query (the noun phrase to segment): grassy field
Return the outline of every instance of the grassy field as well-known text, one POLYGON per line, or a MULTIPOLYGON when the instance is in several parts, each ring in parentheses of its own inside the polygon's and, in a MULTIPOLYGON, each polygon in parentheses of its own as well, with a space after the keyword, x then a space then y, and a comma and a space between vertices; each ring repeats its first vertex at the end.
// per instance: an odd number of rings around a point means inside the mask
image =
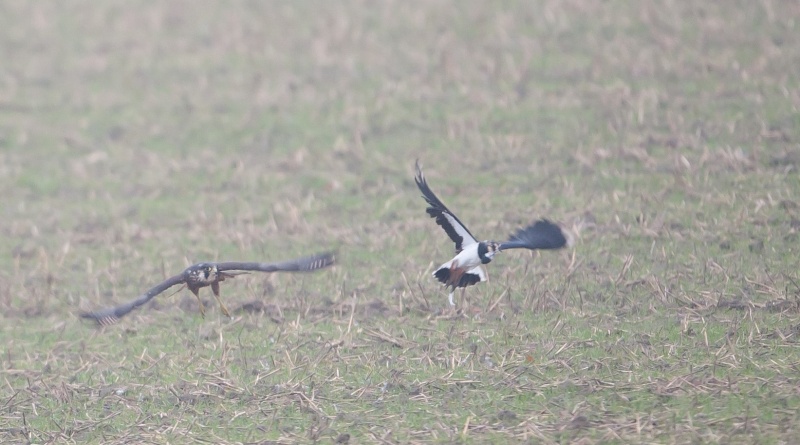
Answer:
POLYGON ((800 436, 800 3, 787 0, 709 2, 609 1, 342 1, 249 2, 17 1, 0 4, 0 339, 0 443, 417 443, 792 443, 800 436), (538 217, 549 217, 580 233, 575 247, 554 253, 508 252, 489 265, 490 281, 468 289, 454 315, 430 271, 452 255, 452 243, 427 215, 412 176, 418 157, 432 188, 479 238, 499 239, 538 217), (331 249, 338 251, 336 268, 311 275, 248 275, 226 283, 221 292, 234 317, 223 317, 207 289, 202 292, 210 311, 203 319, 189 291, 163 294, 113 327, 98 329, 78 319, 77 312, 122 303, 194 262, 206 260, 281 260, 331 249))

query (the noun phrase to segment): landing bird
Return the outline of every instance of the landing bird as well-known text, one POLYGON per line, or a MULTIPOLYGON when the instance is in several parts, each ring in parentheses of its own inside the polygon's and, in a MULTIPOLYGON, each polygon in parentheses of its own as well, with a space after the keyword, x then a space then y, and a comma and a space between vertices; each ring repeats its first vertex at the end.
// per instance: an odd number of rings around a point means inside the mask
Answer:
POLYGON ((182 272, 165 280, 130 302, 115 307, 93 312, 81 313, 80 317, 93 320, 100 325, 109 325, 114 324, 134 309, 145 304, 159 294, 178 284, 185 284, 198 300, 201 315, 205 316, 205 308, 199 296, 199 289, 210 286, 222 312, 230 318, 230 313, 220 299, 219 294, 219 283, 230 278, 253 271, 266 272, 276 272, 280 271, 295 272, 310 272, 330 266, 334 263, 334 257, 332 253, 321 254, 278 263, 241 262, 198 263, 188 267, 182 272))
POLYGON ((433 274, 441 283, 450 288, 449 299, 450 306, 455 306, 453 297, 456 288, 463 288, 488 280, 483 265, 488 264, 496 253, 504 250, 521 248, 532 249, 557 249, 568 245, 568 235, 557 225, 545 219, 539 220, 527 227, 519 230, 506 242, 484 241, 478 242, 466 227, 438 198, 430 189, 417 162, 415 181, 424 198, 430 206, 425 210, 447 234, 455 244, 456 256, 439 267, 433 274))

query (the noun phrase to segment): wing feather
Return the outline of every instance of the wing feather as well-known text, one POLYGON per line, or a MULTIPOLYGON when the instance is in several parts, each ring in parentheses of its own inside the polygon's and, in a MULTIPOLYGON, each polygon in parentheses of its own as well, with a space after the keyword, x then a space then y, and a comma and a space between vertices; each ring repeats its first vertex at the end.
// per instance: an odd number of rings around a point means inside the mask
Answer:
POLYGON ((92 312, 81 313, 79 317, 93 320, 100 325, 109 325, 117 323, 123 317, 136 308, 145 304, 158 295, 171 287, 185 282, 184 273, 173 276, 162 282, 130 302, 114 307, 92 312))
POLYGON ((553 223, 546 219, 542 219, 527 227, 519 230, 510 237, 509 241, 501 243, 498 248, 500 251, 517 248, 538 249, 557 249, 566 246, 568 241, 567 237, 561 227, 553 223))
POLYGON ((227 262, 217 263, 217 267, 219 271, 249 271, 272 272, 282 271, 293 272, 310 272, 334 265, 335 258, 333 253, 328 252, 315 255, 282 262, 269 263, 251 262, 227 262))
POLYGON ((430 206, 426 210, 429 215, 435 219, 436 223, 444 229, 447 234, 455 244, 456 252, 460 252, 464 247, 478 242, 466 227, 437 197, 428 186, 418 162, 417 161, 415 181, 422 194, 423 197, 430 206))

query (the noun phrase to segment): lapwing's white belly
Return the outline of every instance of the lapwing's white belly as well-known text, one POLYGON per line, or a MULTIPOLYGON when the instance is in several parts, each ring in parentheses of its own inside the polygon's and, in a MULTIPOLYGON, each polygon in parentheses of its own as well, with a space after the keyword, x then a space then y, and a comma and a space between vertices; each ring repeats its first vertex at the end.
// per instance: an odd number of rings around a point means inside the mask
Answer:
POLYGON ((458 268, 469 270, 481 265, 482 263, 478 254, 478 249, 479 243, 475 243, 466 247, 457 255, 451 260, 443 264, 441 267, 445 267, 450 268, 454 261, 458 268))

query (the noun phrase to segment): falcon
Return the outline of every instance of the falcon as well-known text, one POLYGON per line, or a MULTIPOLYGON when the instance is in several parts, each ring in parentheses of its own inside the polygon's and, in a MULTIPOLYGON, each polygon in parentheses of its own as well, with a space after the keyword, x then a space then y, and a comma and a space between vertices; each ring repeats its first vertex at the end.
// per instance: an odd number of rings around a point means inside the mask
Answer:
POLYGON ((100 325, 111 325, 116 323, 123 317, 135 309, 145 304, 155 297, 173 286, 183 284, 194 294, 198 301, 201 315, 205 316, 205 308, 199 296, 199 289, 210 286, 222 312, 230 318, 230 313, 220 299, 219 290, 219 283, 236 276, 250 272, 309 272, 325 268, 334 264, 334 257, 332 253, 325 253, 283 262, 271 263, 247 262, 221 262, 215 263, 207 262, 191 265, 182 272, 165 280, 130 302, 111 308, 79 314, 81 318, 93 320, 100 325))
POLYGON ((534 250, 538 249, 545 250, 562 248, 569 244, 569 235, 559 226, 546 219, 541 219, 511 235, 509 240, 504 242, 489 241, 489 240, 478 242, 464 224, 439 199, 428 186, 418 162, 417 161, 415 182, 429 206, 426 211, 446 233, 455 244, 456 256, 439 267, 433 274, 449 291, 449 305, 454 306, 454 292, 456 288, 463 288, 488 280, 483 265, 488 264, 496 253, 506 250, 523 248, 534 250))

